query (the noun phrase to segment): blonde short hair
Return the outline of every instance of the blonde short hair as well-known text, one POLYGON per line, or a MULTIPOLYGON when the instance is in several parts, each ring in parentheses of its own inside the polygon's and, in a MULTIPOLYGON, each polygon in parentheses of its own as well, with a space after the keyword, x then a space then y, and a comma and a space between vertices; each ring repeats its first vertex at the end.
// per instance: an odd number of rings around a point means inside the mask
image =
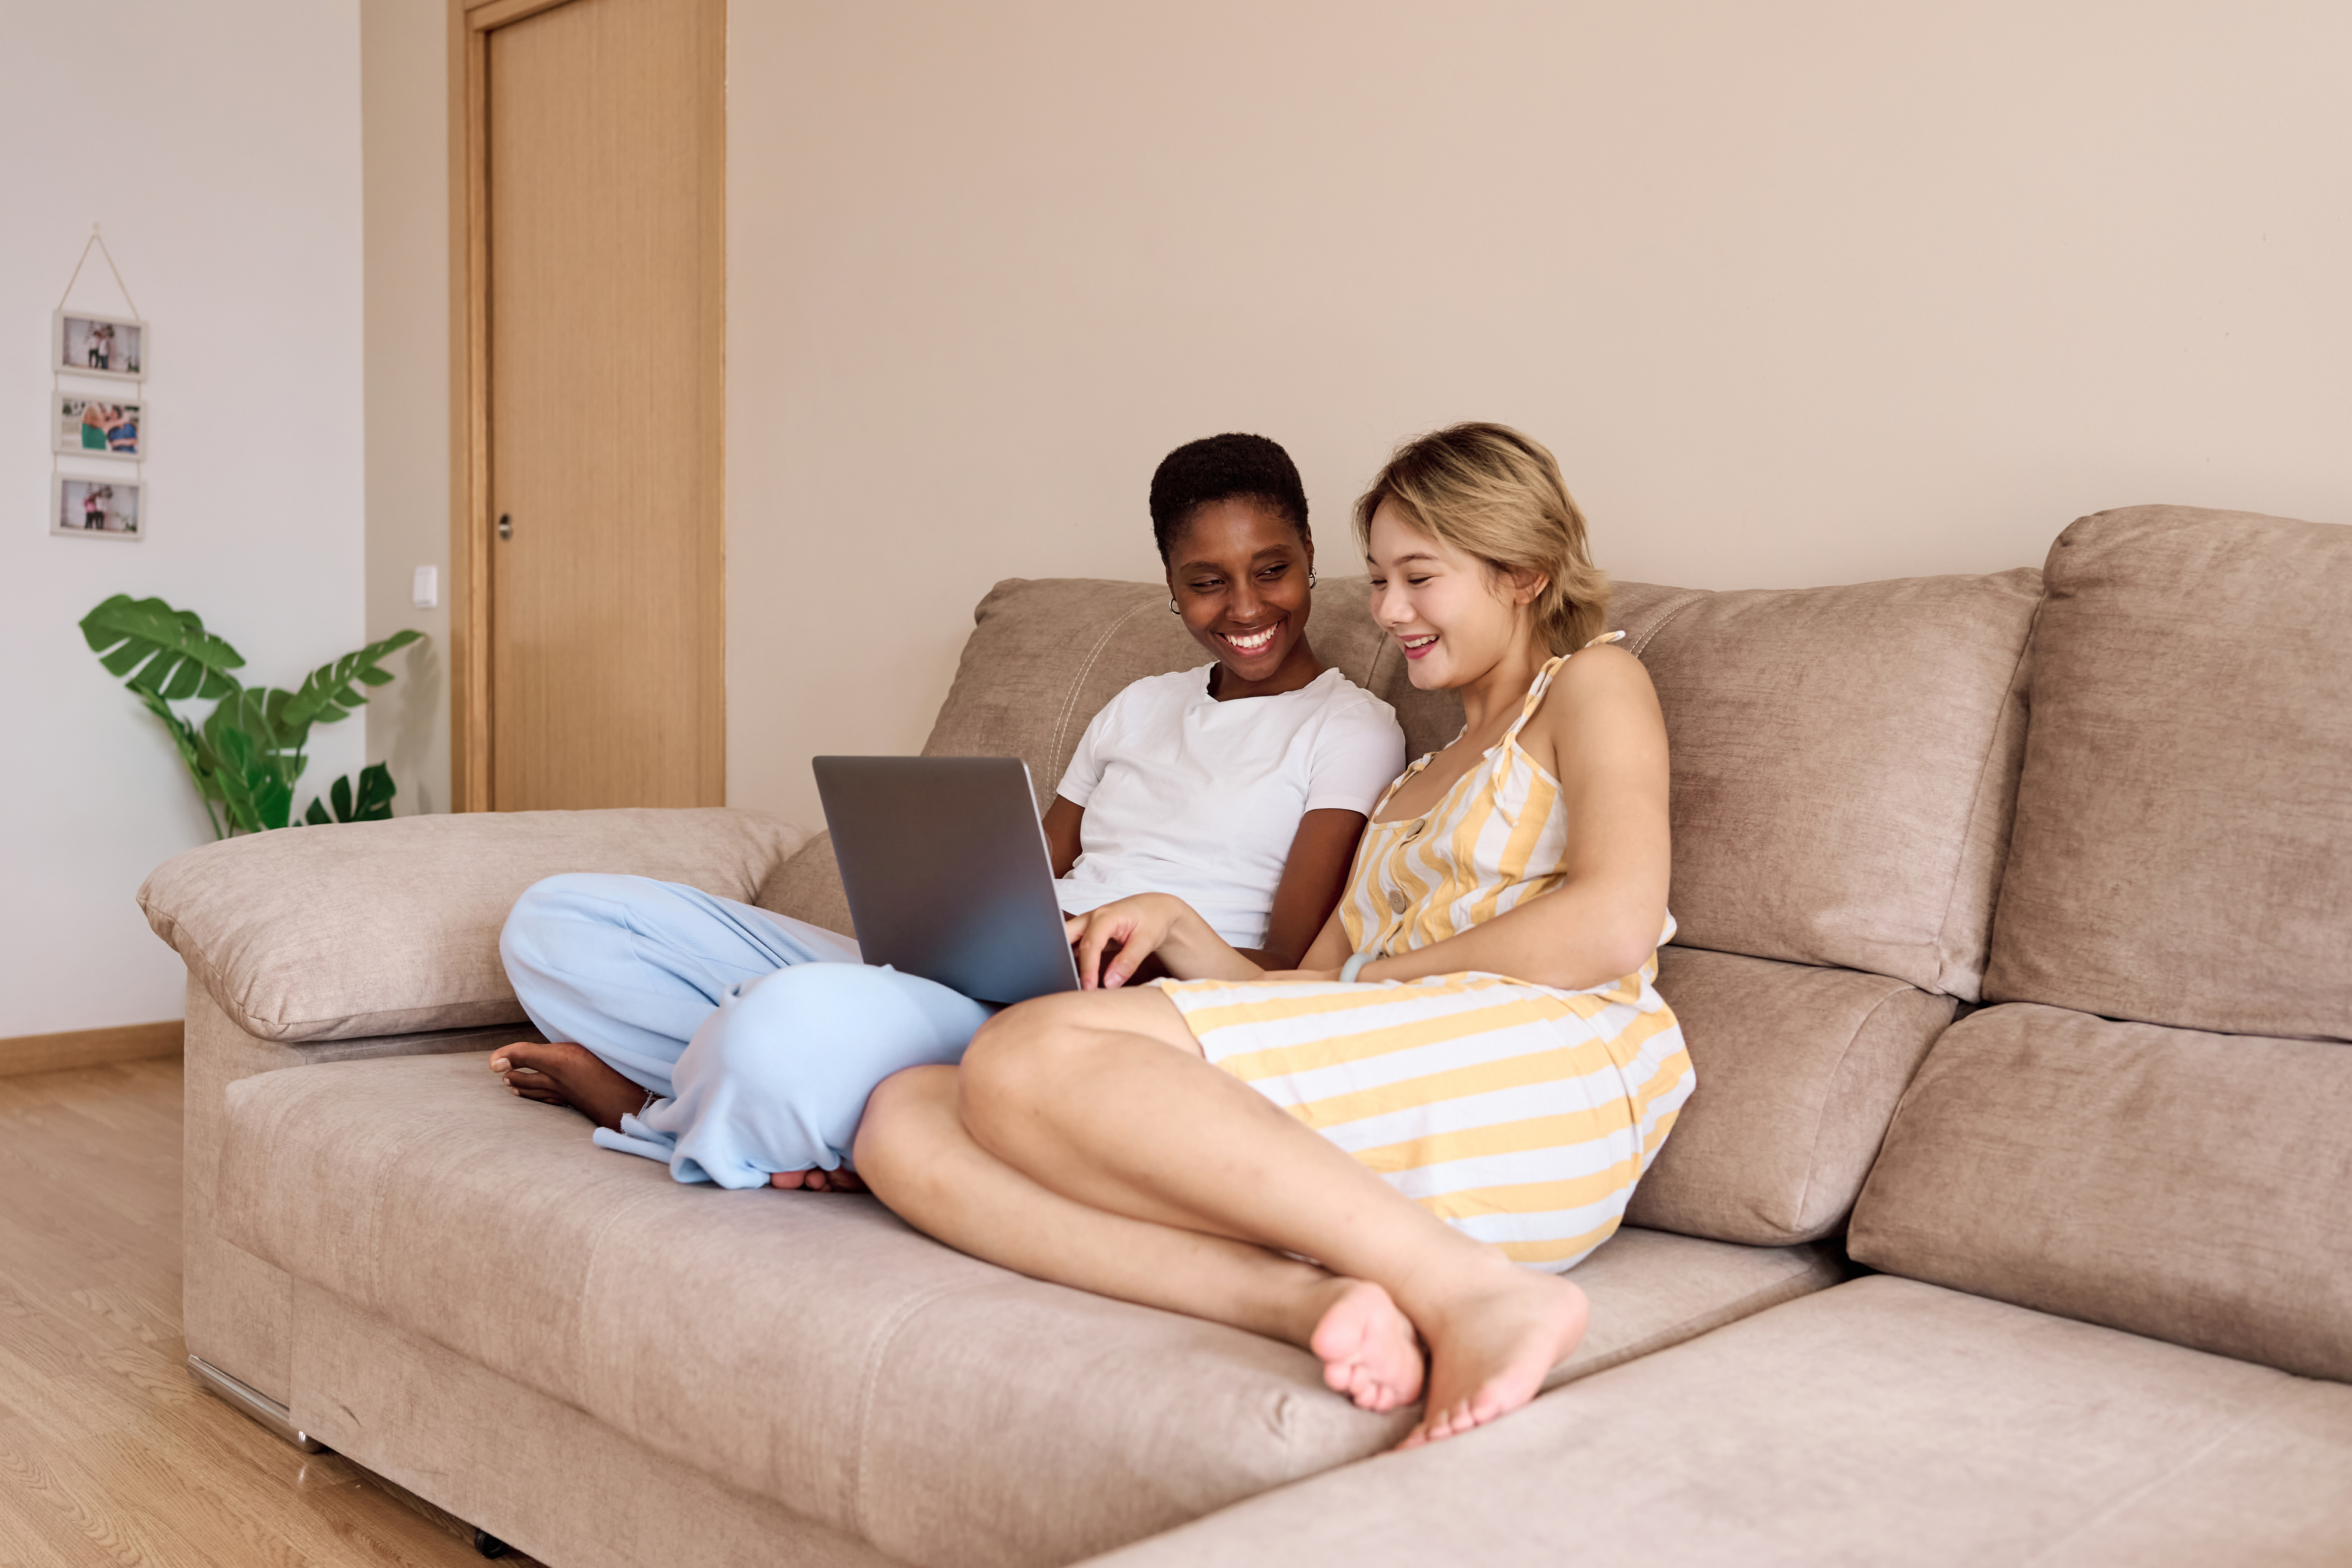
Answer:
POLYGON ((1608 630, 1609 580, 1590 559, 1586 521, 1570 493, 1551 452, 1532 438, 1497 423, 1465 423, 1403 442, 1354 506, 1354 525, 1360 546, 1368 549, 1371 519, 1382 502, 1392 503, 1414 529, 1477 558, 1500 571, 1540 573, 1547 583, 1531 606, 1539 634, 1554 654, 1572 652, 1608 630))

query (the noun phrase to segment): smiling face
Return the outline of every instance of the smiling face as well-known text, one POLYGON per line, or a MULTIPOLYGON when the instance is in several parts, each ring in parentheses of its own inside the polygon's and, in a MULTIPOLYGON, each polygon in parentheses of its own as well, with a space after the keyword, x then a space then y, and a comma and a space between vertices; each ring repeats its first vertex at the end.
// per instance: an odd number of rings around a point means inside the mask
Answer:
POLYGON ((1518 581, 1454 547, 1430 538, 1409 524, 1392 501, 1382 501, 1371 519, 1368 550, 1372 618, 1403 650, 1412 684, 1421 689, 1455 689, 1473 683, 1523 649, 1532 635, 1527 606, 1540 590, 1541 579, 1518 581))
POLYGON ((1214 695, 1222 700, 1297 689, 1322 670, 1304 638, 1311 601, 1307 581, 1313 560, 1312 547, 1280 512, 1245 497, 1203 504, 1193 512, 1170 543, 1168 574, 1170 591, 1188 630, 1223 666, 1214 695))

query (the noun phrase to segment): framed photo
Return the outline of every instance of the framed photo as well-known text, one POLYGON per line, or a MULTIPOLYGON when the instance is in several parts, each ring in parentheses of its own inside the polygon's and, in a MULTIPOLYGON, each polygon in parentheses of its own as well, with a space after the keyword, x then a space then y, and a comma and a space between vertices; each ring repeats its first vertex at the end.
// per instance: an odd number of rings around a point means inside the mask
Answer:
POLYGON ((136 540, 144 537, 147 524, 146 486, 131 480, 59 475, 52 479, 51 533, 136 540))
POLYGON ((142 460, 148 456, 144 402, 128 398, 110 398, 61 391, 57 394, 53 405, 57 413, 54 446, 58 454, 78 456, 99 456, 142 460))
POLYGON ((134 319, 60 309, 54 313, 52 370, 63 373, 135 380, 146 374, 149 333, 145 323, 134 319))

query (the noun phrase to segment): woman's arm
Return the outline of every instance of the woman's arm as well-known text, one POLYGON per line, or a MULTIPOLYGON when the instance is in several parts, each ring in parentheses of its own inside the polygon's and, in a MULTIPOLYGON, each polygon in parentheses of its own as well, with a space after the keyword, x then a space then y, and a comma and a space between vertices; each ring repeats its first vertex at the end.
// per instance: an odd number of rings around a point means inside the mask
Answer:
POLYGON ((1043 819, 1042 824, 1049 852, 1054 877, 1057 879, 1066 877, 1082 852, 1082 828, 1085 808, 1056 793, 1043 819))
POLYGON ((1298 966, 1338 905, 1367 818, 1362 812, 1328 808, 1306 812, 1299 822, 1270 912, 1262 946, 1238 950, 1265 970, 1287 970, 1298 966))
POLYGON ((1612 646, 1580 653, 1564 665, 1521 742, 1560 782, 1569 831, 1561 885, 1459 936, 1368 965, 1359 974, 1363 980, 1406 979, 1462 971, 1485 971, 1565 989, 1584 989, 1636 971, 1654 949, 1664 922, 1670 862, 1666 739, 1654 690, 1639 661, 1612 646))

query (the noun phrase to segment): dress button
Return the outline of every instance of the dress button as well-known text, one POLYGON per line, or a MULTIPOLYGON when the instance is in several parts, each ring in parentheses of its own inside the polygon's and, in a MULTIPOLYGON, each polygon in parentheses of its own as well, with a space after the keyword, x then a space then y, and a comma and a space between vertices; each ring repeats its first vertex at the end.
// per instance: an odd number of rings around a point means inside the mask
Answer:
POLYGON ((1402 841, 1409 842, 1418 838, 1427 826, 1427 818, 1416 820, 1410 823, 1402 841))
POLYGON ((1400 889, 1392 889, 1389 894, 1388 902, 1392 914, 1402 915, 1405 911, 1409 902, 1405 894, 1400 889))

